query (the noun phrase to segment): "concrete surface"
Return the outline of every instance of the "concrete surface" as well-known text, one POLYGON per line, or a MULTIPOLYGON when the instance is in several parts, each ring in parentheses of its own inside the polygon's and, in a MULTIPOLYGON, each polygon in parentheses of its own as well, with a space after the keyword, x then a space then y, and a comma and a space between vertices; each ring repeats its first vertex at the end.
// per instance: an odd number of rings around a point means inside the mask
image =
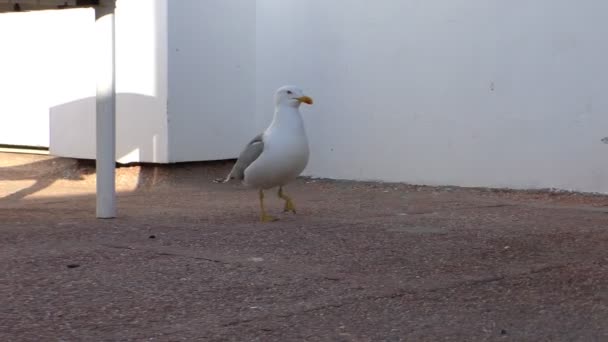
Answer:
POLYGON ((94 177, 91 163, 34 155, 0 154, 0 341, 510 341, 608 341, 608 197, 562 193, 419 187, 400 184, 380 184, 301 179, 286 189, 298 205, 298 215, 280 214, 281 202, 269 194, 269 208, 282 219, 270 224, 258 223, 257 194, 237 184, 213 184, 212 179, 224 175, 231 163, 207 163, 154 167, 124 167, 118 170, 119 218, 112 220, 94 219, 94 177))

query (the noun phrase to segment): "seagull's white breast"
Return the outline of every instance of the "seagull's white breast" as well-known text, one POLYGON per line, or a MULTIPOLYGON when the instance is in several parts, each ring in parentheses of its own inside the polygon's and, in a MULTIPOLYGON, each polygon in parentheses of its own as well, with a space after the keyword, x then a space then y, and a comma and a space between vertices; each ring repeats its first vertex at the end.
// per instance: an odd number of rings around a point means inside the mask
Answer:
POLYGON ((263 138, 264 144, 263 153, 244 171, 244 183, 252 187, 267 189, 278 186, 282 186, 296 178, 305 168, 309 159, 309 149, 307 137, 299 111, 295 108, 280 108, 277 112, 273 121, 265 132, 263 138))

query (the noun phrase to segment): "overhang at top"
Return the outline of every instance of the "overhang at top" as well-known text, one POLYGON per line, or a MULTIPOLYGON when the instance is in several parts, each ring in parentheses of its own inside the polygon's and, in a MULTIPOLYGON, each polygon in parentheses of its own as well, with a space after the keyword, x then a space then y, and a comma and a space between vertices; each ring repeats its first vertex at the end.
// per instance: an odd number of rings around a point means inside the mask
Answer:
POLYGON ((96 0, 0 0, 0 12, 9 12, 32 11, 39 10, 60 9, 64 9, 80 7, 86 7, 97 6, 104 1, 96 0))

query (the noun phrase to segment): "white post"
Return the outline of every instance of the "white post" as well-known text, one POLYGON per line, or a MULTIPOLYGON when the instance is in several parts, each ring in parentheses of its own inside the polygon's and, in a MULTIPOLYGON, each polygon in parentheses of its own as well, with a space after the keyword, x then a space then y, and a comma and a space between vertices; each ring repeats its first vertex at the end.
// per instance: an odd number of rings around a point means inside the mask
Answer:
POLYGON ((115 120, 116 99, 115 90, 115 38, 114 1, 109 7, 96 8, 97 56, 97 63, 93 65, 97 70, 96 119, 96 183, 97 199, 96 214, 98 218, 116 218, 115 168, 116 133, 115 120))

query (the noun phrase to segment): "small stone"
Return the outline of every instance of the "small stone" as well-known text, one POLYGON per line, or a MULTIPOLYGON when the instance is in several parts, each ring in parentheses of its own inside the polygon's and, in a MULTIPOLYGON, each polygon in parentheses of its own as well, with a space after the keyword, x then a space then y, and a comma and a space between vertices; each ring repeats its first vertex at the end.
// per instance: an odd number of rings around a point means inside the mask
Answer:
POLYGON ((154 239, 157 237, 155 235, 151 235, 150 234, 149 239, 154 239))
POLYGON ((69 264, 68 263, 67 268, 76 268, 81 266, 78 264, 69 264))
POLYGON ((501 329, 501 333, 500 331, 501 335, 507 335, 507 331, 505 329, 501 329))

